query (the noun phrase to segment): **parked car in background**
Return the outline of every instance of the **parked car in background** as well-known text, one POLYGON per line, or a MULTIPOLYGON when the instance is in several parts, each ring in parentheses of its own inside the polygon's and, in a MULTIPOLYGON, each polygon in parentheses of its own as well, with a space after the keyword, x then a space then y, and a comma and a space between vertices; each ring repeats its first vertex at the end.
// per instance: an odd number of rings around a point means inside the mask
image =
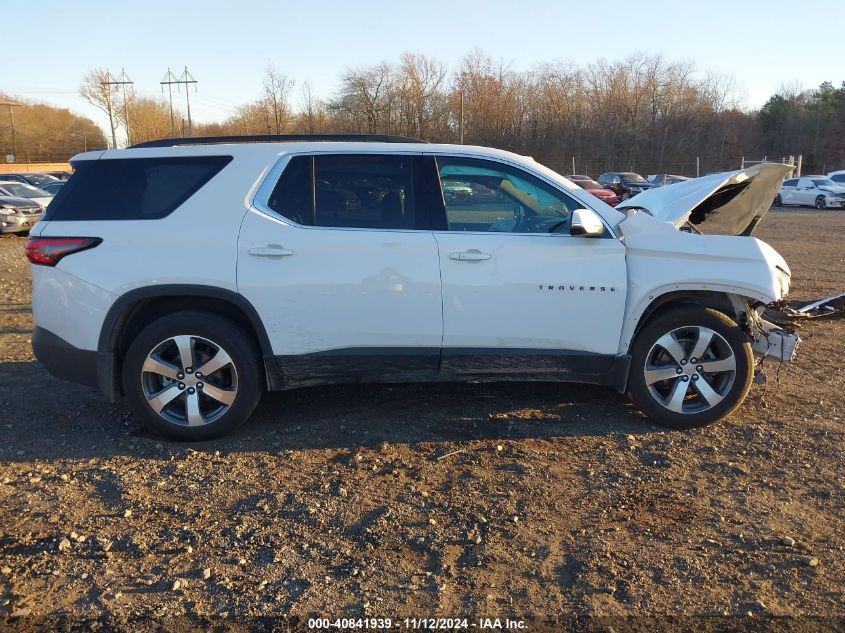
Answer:
POLYGON ((598 177, 598 183, 604 187, 614 192, 622 200, 632 197, 656 186, 640 175, 632 172, 607 172, 598 177))
POLYGON ((48 174, 39 172, 14 172, 10 173, 0 173, 0 180, 5 181, 13 181, 26 183, 37 187, 45 183, 58 181, 58 179, 48 174))
POLYGON ((469 201, 473 196, 474 192, 472 187, 467 183, 459 181, 450 180, 444 182, 442 186, 443 194, 446 201, 462 202, 469 201))
POLYGON ((566 177, 583 189, 594 195, 609 205, 614 206, 620 202, 619 197, 612 191, 603 187, 598 183, 592 179, 586 176, 576 175, 570 175, 566 177))
POLYGON ((833 181, 839 184, 845 184, 845 170, 838 170, 836 171, 829 172, 827 176, 833 181))
POLYGON ((33 200, 0 194, 0 233, 18 233, 25 232, 42 219, 44 208, 33 200))
POLYGON ((65 181, 69 179, 73 172, 67 171, 48 171, 50 172, 45 172, 46 174, 54 177, 61 181, 65 181))
POLYGON ((657 186, 664 186, 688 180, 691 178, 685 176, 666 174, 653 174, 646 177, 648 181, 657 186))
POLYGON ((0 195, 4 195, 11 196, 33 200, 35 202, 44 207, 48 206, 54 196, 37 187, 24 183, 0 180, 0 195))
POLYGON ((775 198, 774 202, 775 206, 813 206, 819 209, 832 208, 845 208, 845 185, 836 182, 826 176, 816 175, 811 175, 798 178, 794 178, 784 181, 779 193, 775 198))
POLYGON ((65 185, 66 181, 64 180, 58 180, 60 181, 45 184, 40 187, 38 187, 52 196, 55 196, 61 188, 65 185))

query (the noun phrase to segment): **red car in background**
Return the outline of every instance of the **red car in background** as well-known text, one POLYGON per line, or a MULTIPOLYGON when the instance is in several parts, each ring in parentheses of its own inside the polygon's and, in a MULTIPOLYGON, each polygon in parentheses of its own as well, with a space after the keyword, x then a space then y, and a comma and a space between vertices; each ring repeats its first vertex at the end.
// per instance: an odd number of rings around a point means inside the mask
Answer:
POLYGON ((616 206, 620 201, 619 197, 612 191, 604 188, 596 181, 585 175, 569 175, 565 177, 574 183, 600 199, 611 206, 616 206))

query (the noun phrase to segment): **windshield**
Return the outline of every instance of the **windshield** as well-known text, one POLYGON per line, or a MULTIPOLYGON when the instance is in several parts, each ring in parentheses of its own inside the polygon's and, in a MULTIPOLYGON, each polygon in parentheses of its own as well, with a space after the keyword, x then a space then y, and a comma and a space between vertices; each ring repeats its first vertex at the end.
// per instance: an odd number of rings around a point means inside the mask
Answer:
POLYGON ((628 172, 626 173, 620 173, 620 175, 626 182, 639 183, 648 183, 641 175, 634 173, 628 172))
POLYGON ((596 190, 603 189, 603 187, 597 183, 587 180, 580 180, 576 182, 584 189, 589 190, 596 190))
POLYGON ((20 183, 0 183, 0 189, 4 190, 9 195, 30 199, 44 197, 50 197, 48 193, 42 190, 32 186, 20 183))
POLYGON ((50 182, 54 182, 59 179, 53 177, 46 174, 36 173, 29 173, 21 176, 35 185, 41 185, 50 182))
POLYGON ((828 187, 834 187, 838 186, 837 183, 832 180, 828 179, 813 179, 812 181, 818 188, 823 186, 828 187))

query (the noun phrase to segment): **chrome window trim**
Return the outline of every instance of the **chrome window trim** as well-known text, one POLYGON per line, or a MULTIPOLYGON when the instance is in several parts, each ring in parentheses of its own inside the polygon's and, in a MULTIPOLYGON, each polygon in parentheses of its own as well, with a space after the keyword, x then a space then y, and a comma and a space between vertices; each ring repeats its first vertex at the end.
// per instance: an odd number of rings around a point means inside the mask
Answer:
POLYGON ((269 171, 253 197, 250 209, 258 212, 291 227, 306 230, 354 231, 400 233, 431 233, 431 229, 400 229, 353 227, 334 227, 303 225, 293 221, 269 207, 269 199, 279 179, 290 161, 295 157, 305 156, 336 155, 365 155, 369 154, 419 156, 422 152, 414 151, 371 151, 363 152, 359 150, 340 151, 336 150, 330 151, 311 150, 313 151, 290 152, 282 156, 269 171))
MULTIPOLYGON (((566 195, 593 212, 600 218, 609 237, 617 239, 616 235, 602 214, 577 196, 572 195, 544 175, 533 170, 521 163, 498 157, 493 157, 465 152, 446 153, 434 151, 421 153, 424 155, 430 155, 436 157, 440 155, 459 158, 466 158, 503 164, 525 172, 547 184, 555 190, 566 195)), ((504 235, 544 235, 539 233, 526 233, 477 231, 459 231, 439 230, 434 233, 452 233, 486 235, 494 233, 504 235)), ((584 238, 562 233, 548 235, 584 238)))

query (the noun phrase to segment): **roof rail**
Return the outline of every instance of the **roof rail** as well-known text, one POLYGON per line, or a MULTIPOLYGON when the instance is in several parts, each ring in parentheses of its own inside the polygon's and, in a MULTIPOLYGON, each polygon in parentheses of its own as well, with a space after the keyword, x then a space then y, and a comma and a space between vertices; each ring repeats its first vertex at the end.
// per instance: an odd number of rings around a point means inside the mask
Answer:
POLYGON ((170 138, 148 141, 132 145, 131 148, 145 148, 166 147, 186 145, 201 145, 235 143, 259 143, 319 141, 324 142, 373 142, 396 143, 423 143, 427 142, 417 138, 393 135, 345 134, 286 134, 282 135, 259 135, 192 137, 170 138))

